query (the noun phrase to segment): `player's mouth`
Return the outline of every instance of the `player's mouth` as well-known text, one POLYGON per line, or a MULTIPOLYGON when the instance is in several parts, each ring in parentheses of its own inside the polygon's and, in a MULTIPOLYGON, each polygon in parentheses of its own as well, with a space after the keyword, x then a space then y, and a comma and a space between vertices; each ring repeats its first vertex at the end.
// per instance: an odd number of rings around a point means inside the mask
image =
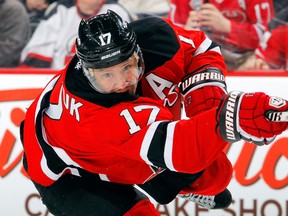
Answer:
POLYGON ((134 94, 135 92, 135 88, 136 90, 135 85, 130 85, 122 89, 118 89, 113 92, 118 93, 122 93, 126 92, 130 94, 134 94))

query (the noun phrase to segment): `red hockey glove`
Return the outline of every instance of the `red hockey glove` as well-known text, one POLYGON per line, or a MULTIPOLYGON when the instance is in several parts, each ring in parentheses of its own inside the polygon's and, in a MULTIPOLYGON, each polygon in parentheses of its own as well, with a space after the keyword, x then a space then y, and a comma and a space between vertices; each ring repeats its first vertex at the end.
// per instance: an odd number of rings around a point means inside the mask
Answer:
POLYGON ((276 135, 280 134, 288 128, 288 102, 282 98, 276 97, 271 97, 262 92, 248 93, 232 91, 223 99, 222 103, 217 112, 218 127, 218 131, 225 141, 234 142, 243 139, 258 145, 269 144, 275 139, 276 135))
POLYGON ((218 107, 220 104, 224 95, 226 94, 226 87, 225 78, 221 71, 216 68, 211 67, 205 69, 200 72, 188 74, 188 75, 184 77, 181 83, 180 88, 183 98, 185 111, 187 117, 191 117, 214 107, 218 107))

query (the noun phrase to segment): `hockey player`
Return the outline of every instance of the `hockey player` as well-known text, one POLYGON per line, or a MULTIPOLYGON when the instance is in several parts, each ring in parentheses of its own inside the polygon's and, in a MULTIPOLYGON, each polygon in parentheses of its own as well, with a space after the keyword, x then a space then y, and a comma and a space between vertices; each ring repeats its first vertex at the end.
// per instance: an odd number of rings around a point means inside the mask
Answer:
POLYGON ((219 48, 200 31, 188 31, 173 25, 169 20, 158 18, 149 18, 126 24, 115 12, 109 11, 105 14, 96 16, 86 21, 81 21, 76 43, 77 53, 67 67, 54 77, 27 110, 25 120, 21 126, 21 133, 24 149, 24 167, 40 194, 44 203, 52 214, 73 216, 86 215, 144 216, 160 215, 143 191, 147 193, 161 204, 167 204, 178 196, 189 199, 209 209, 225 208, 232 202, 231 194, 227 188, 232 174, 231 164, 222 150, 228 142, 232 143, 243 138, 260 145, 270 143, 275 137, 287 128, 287 122, 274 122, 288 107, 286 100, 269 96, 263 93, 226 92, 225 75, 225 67, 219 48), (170 109, 176 105, 181 93, 188 119, 175 120, 170 109), (270 121, 264 116, 267 111, 270 121), (180 91, 176 88, 180 82, 180 91))

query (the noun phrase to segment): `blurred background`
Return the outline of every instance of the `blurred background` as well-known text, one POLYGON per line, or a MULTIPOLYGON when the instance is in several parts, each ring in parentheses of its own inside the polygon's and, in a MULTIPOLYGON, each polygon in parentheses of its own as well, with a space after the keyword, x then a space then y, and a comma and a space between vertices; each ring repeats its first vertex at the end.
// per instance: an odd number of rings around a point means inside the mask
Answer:
MULTIPOLYGON (((122 18, 128 22, 152 16, 156 16, 169 19, 174 23, 192 31, 197 30, 204 31, 207 36, 221 45, 222 51, 228 70, 227 82, 228 90, 263 91, 271 95, 276 95, 287 99, 288 85, 288 0, 278 0, 144 0, 11 0, 0 0, 0 158, 0 216, 51 216, 41 201, 39 196, 23 170, 22 163, 23 152, 19 134, 19 124, 23 120, 26 108, 51 78, 66 65, 75 53, 75 42, 78 26, 81 20, 105 12, 109 9, 116 11, 122 18)), ((235 143, 225 150, 234 167, 234 174, 229 188, 233 195, 233 204, 227 209, 210 211, 199 208, 192 203, 177 199, 168 205, 155 205, 163 216, 265 216, 288 216, 288 133, 286 132, 277 138, 273 144, 263 148, 257 148, 249 143, 242 141, 235 143)))

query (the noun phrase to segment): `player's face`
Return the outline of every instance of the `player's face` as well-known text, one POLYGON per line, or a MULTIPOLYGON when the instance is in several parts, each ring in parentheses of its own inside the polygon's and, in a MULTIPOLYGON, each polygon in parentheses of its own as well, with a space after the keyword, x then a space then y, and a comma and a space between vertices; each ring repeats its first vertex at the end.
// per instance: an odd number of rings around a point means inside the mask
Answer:
POLYGON ((97 11, 101 8, 103 1, 104 0, 78 0, 77 3, 77 5, 80 11, 81 12, 87 15, 91 15, 95 14, 95 11, 97 11))
POLYGON ((131 94, 135 93, 140 74, 138 66, 138 61, 133 54, 129 59, 121 63, 111 67, 107 68, 99 69, 95 69, 89 68, 89 73, 95 78, 94 83, 98 91, 102 93, 120 93, 127 92, 131 94))

